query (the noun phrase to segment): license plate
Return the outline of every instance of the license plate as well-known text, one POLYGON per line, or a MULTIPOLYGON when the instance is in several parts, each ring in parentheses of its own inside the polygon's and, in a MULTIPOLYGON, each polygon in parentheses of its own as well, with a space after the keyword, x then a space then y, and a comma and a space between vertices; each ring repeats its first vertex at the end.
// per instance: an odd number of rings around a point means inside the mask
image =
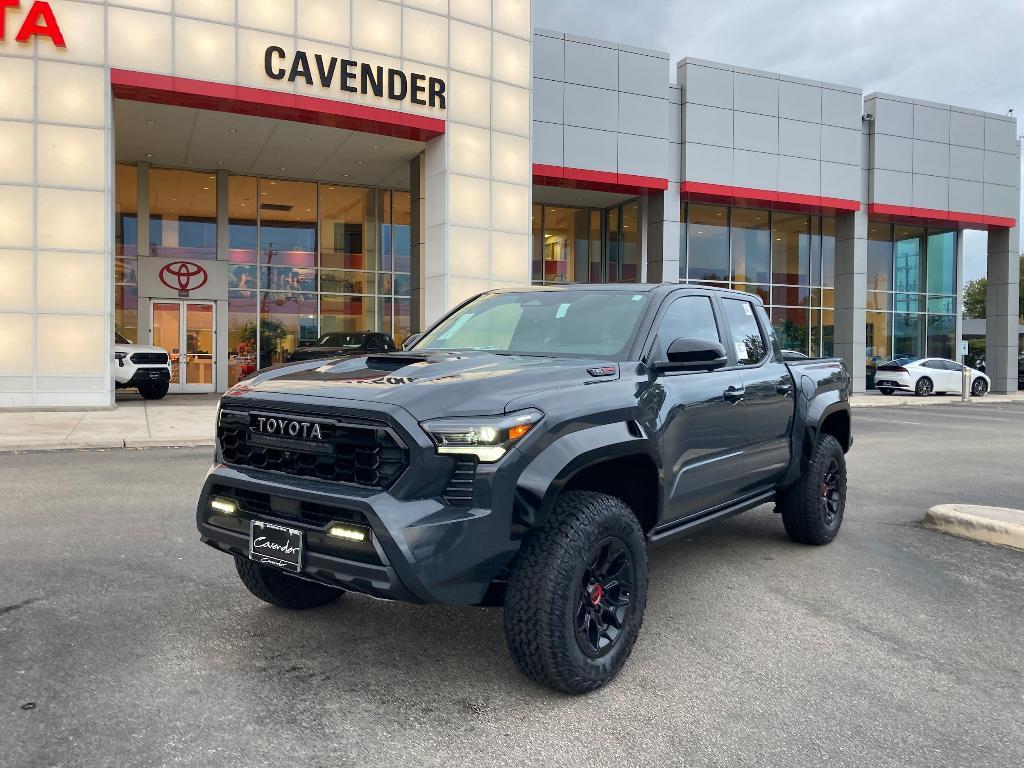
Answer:
POLYGON ((158 371, 150 371, 146 373, 149 379, 154 380, 159 380, 161 377, 161 373, 158 371))
POLYGON ((303 540, 302 531, 271 523, 252 520, 250 524, 250 559, 258 563, 267 565, 294 572, 300 572, 302 568, 303 540))

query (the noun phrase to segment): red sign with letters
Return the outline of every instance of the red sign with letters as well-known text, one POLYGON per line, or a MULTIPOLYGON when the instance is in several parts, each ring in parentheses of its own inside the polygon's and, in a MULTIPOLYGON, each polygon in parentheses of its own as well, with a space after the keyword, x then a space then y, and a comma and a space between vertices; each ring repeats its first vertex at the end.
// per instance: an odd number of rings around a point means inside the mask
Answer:
POLYGON ((163 266, 159 273, 159 279, 165 286, 173 290, 186 292, 199 289, 207 283, 209 276, 205 268, 196 263, 188 261, 174 261, 163 266))
MULTIPOLYGON (((34 37, 48 37, 56 48, 67 48, 62 32, 49 3, 42 0, 35 0, 29 8, 24 18, 15 37, 16 42, 27 43, 34 37)), ((6 40, 6 25, 8 9, 21 10, 21 0, 0 0, 0 41, 6 40)))

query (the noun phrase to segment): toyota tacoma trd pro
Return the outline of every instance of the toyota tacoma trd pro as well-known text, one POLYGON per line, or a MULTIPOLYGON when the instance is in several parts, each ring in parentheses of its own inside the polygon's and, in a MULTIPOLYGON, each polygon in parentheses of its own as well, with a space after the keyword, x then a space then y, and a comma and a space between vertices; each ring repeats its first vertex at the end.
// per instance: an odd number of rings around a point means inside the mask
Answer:
POLYGON ((216 458, 198 502, 197 523, 203 542, 234 556, 239 578, 254 596, 281 608, 306 609, 330 603, 347 591, 403 601, 467 605, 503 605, 506 643, 518 668, 539 683, 573 694, 592 690, 614 677, 629 656, 643 621, 648 582, 648 544, 772 501, 791 539, 802 544, 828 544, 841 528, 846 497, 845 454, 851 446, 850 382, 842 362, 830 358, 785 362, 761 301, 750 294, 686 285, 599 285, 488 291, 458 306, 400 352, 278 366, 243 380, 224 395, 218 412, 216 458))

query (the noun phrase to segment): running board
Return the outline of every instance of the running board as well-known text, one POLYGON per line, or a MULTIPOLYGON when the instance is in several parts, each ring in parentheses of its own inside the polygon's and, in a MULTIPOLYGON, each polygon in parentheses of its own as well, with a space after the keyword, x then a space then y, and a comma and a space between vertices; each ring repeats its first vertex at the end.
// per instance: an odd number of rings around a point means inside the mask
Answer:
POLYGON ((717 509, 679 520, 657 527, 647 537, 649 542, 657 542, 702 526, 728 518, 773 500, 775 491, 768 491, 751 496, 722 508, 717 509))

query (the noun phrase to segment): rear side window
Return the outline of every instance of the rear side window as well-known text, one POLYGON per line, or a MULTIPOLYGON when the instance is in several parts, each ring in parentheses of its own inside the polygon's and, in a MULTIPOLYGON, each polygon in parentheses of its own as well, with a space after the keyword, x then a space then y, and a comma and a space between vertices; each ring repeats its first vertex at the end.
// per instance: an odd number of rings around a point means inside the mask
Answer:
POLYGON ((707 296, 683 296, 674 300, 667 309, 660 323, 657 336, 656 360, 666 360, 668 347, 676 339, 685 337, 706 339, 721 343, 721 339, 711 301, 707 296))
POLYGON ((732 342, 740 365, 756 365, 763 361, 768 353, 768 347, 760 327, 757 322, 752 303, 744 300, 727 298, 722 298, 722 304, 728 320, 732 336, 732 342))

